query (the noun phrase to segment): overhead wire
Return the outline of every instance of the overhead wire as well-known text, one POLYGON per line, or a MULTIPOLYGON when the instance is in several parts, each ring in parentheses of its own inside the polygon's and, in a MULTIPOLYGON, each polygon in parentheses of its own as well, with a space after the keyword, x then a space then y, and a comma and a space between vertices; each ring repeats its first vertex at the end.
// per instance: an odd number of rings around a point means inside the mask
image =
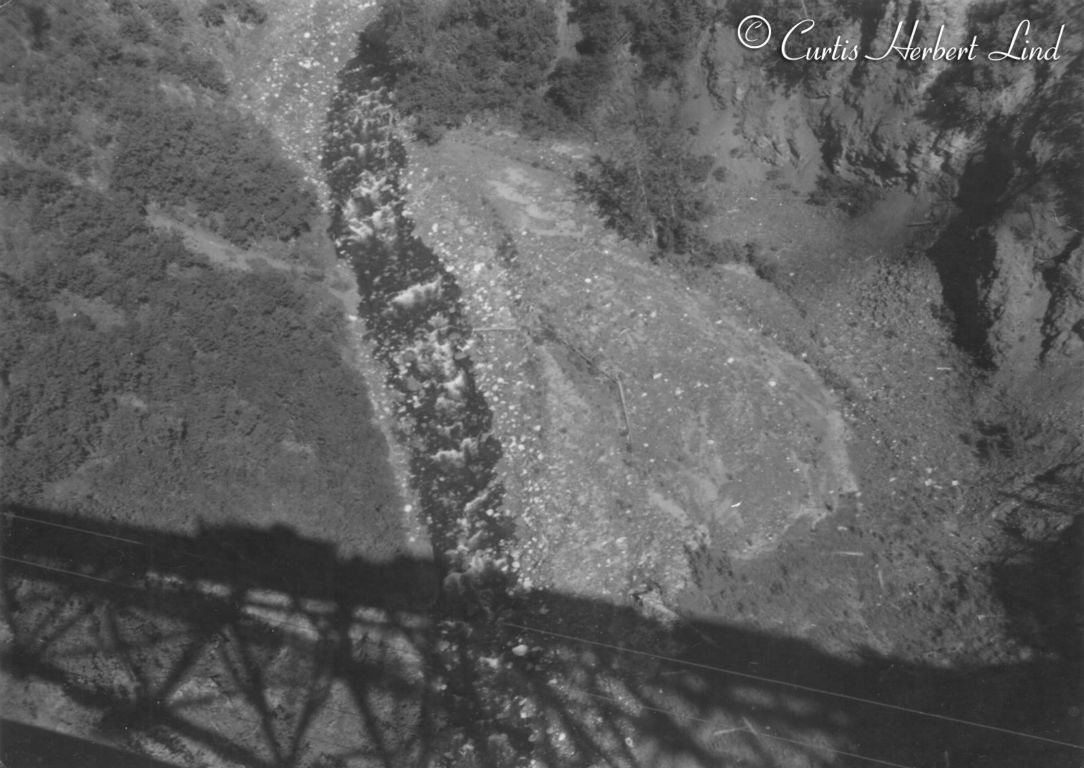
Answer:
MULTIPOLYGON (((869 757, 823 745, 819 745, 758 730, 754 731, 749 727, 741 730, 746 731, 759 738, 765 738, 806 748, 817 749, 837 755, 858 759, 873 764, 885 766, 889 768, 916 768, 914 767, 869 757)), ((0 560, 15 562, 94 581, 109 583, 135 590, 152 591, 148 586, 126 584, 90 575, 0 555, 0 560)), ((672 718, 711 723, 706 719, 682 714, 664 709, 641 704, 640 709, 662 713, 672 718)), ((567 690, 579 692, 589 697, 625 706, 619 699, 583 690, 570 685, 567 690)), ((338 707, 326 706, 321 709, 346 717, 355 717, 358 713, 348 712, 338 707)), ((73 672, 66 672, 64 677, 77 679, 88 685, 93 685, 94 681, 87 677, 73 672)), ((320 739, 324 743, 332 745, 340 749, 358 749, 357 745, 348 746, 332 739, 320 739)), ((262 724, 254 718, 241 715, 240 719, 253 728, 260 728, 262 724)), ((244 691, 238 690, 233 691, 221 690, 223 697, 238 694, 245 696, 244 691)), ((505 622, 507 626, 521 627, 505 622)), ((237 716, 236 712, 230 716, 237 716)))
MULTIPOLYGON (((183 549, 179 550, 151 542, 119 536, 85 528, 19 514, 5 510, 0 516, 33 524, 56 528, 94 537, 135 545, 151 551, 167 552, 171 556, 178 556, 215 564, 245 576, 262 575, 251 568, 251 564, 238 562, 183 549)), ((292 582, 322 586, 316 579, 306 579, 305 573, 296 573, 292 575, 292 582)), ((63 569, 52 568, 60 573, 63 569)), ((291 626, 300 627, 295 624, 291 626)))
MULTIPOLYGON (((733 729, 728 732, 737 732, 748 733, 756 738, 774 740, 809 749, 829 752, 836 755, 858 759, 873 764, 885 766, 889 768, 916 768, 912 765, 906 765, 861 755, 827 746, 777 735, 758 729, 753 729, 747 719, 743 718, 747 727, 733 729)), ((640 709, 666 715, 672 718, 702 723, 710 725, 713 721, 700 717, 678 713, 667 709, 640 704, 640 709)), ((594 698, 618 704, 624 706, 620 699, 575 688, 579 693, 594 698)))
MULTIPOLYGON (((1084 751, 1084 746, 1052 738, 890 703, 782 680, 770 677, 631 648, 504 620, 499 620, 504 626, 521 631, 525 631, 573 642, 605 648, 616 652, 650 658, 665 662, 758 682, 899 712, 1044 743, 1061 747, 1084 751)), ((155 544, 8 512, 4 516, 37 524, 63 528, 86 535, 95 536, 153 549, 155 544)), ((0 555, 0 560, 6 560, 82 578, 137 589, 150 589, 55 567, 0 555)), ((264 615, 258 617, 246 614, 255 620, 292 627, 308 633, 313 628, 283 619, 277 619, 264 615)), ((235 563, 195 553, 181 552, 182 555, 211 561, 236 568, 235 563)))
MULTIPOLYGON (((126 589, 148 593, 164 592, 147 585, 131 584, 47 565, 23 560, 5 555, 0 555, 0 561, 6 561, 96 582, 126 589)), ((245 615, 255 621, 275 626, 290 627, 303 631, 308 631, 312 628, 286 619, 276 618, 264 615, 259 616, 245 615)), ((359 713, 347 711, 338 706, 326 705, 320 709, 345 717, 356 718, 359 713)), ((86 684, 93 681, 77 673, 66 671, 64 675, 82 679, 86 684)), ((221 690, 222 694, 226 696, 243 692, 221 690)), ((250 724, 259 725, 253 721, 249 721, 250 724)), ((336 746, 346 747, 338 743, 336 746)))
MULTIPOLYGON (((345 754, 358 752, 362 747, 357 744, 345 744, 332 738, 319 738, 320 744, 339 749, 345 754)), ((256 732, 261 729, 262 725, 257 719, 239 711, 233 710, 230 714, 230 718, 235 718, 256 732)), ((143 757, 152 758, 152 755, 134 751, 130 745, 122 747, 107 741, 100 741, 78 734, 78 738, 91 741, 97 744, 123 750, 143 757)), ((65 672, 65 679, 76 681, 87 687, 98 685, 96 681, 84 675, 72 672, 65 672)), ((5 715, 5 718, 21 724, 41 727, 37 723, 14 719, 5 715)), ((244 691, 223 691, 224 697, 235 693, 244 695, 244 691)), ((214 751, 213 746, 207 746, 214 751)))
POLYGON ((760 675, 636 649, 627 648, 613 644, 505 621, 506 626, 523 631, 527 631, 627 654, 650 658, 691 668, 713 672, 820 695, 943 721, 1074 749, 1084 751, 1084 746, 1051 738, 903 706, 801 684, 794 683, 760 675))
MULTIPOLYGON (((173 597, 188 596, 143 584, 135 584, 65 569, 42 563, 15 558, 7 555, 0 555, 0 561, 6 561, 20 565, 88 580, 130 590, 164 594, 173 597)), ((287 619, 274 617, 264 613, 256 614, 250 612, 243 615, 254 621, 281 628, 290 628, 296 630, 303 635, 307 635, 315 630, 311 624, 307 625, 287 619)), ((200 598, 207 600, 224 600, 220 596, 201 595, 200 598)), ((351 621, 358 621, 353 616, 351 621)))
MULTIPOLYGON (((749 732, 758 738, 765 738, 807 748, 817 749, 841 756, 850 757, 890 768, 913 768, 915 767, 868 757, 824 745, 818 745, 758 730, 754 731, 751 726, 741 730, 749 732)), ((11 561, 94 581, 111 583, 132 589, 150 591, 146 586, 125 584, 73 571, 66 570, 0 555, 0 560, 11 561)), ((648 705, 640 704, 640 709, 662 713, 672 718, 711 723, 707 719, 690 716, 648 705)), ((618 699, 587 691, 568 685, 569 691, 576 691, 590 697, 624 706, 623 702, 618 699)), ((323 708, 340 715, 351 717, 357 715, 335 707, 330 706, 323 708)), ((262 724, 255 719, 241 715, 241 719, 254 728, 259 728, 262 724)), ((69 673, 65 675, 82 680, 84 684, 94 684, 91 679, 77 673, 69 673)), ((324 743, 329 743, 341 749, 348 749, 346 745, 323 738, 324 743)), ((245 695, 243 691, 223 691, 222 696, 229 696, 235 694, 245 695)), ((522 629, 520 626, 505 622, 506 625, 522 629)))

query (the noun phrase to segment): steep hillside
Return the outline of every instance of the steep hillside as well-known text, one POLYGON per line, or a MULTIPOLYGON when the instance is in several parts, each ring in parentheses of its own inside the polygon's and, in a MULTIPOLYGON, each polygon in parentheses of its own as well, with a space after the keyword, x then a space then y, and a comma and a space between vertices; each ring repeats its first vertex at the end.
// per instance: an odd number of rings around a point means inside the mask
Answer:
MULTIPOLYGON (((94 741, 193 765, 252 763, 220 745, 252 735, 243 697, 211 649, 207 624, 240 617, 234 638, 258 659, 264 685, 290 687, 311 662, 311 624, 294 605, 253 619, 250 593, 261 585, 284 595, 332 582, 320 570, 352 558, 381 563, 428 551, 376 420, 364 371, 368 354, 352 321, 357 299, 346 273, 337 272, 316 189, 282 149, 293 134, 248 108, 234 61, 217 50, 259 35, 278 36, 295 18, 266 16, 258 3, 89 2, 7 4, 0 12, 0 323, 0 503, 3 507, 3 761, 16 765, 46 755, 41 736, 29 755, 9 752, 9 719, 94 741), (219 734, 210 745, 178 726, 161 742, 152 733, 192 693, 205 703, 193 720, 219 734), (201 577, 206 592, 234 594, 225 604, 213 598, 192 609, 201 577), (292 581, 268 580, 267 571, 291 574, 292 581), (174 555, 184 560, 170 576, 174 555)), ((317 741, 297 758, 307 760, 342 728, 338 714, 313 719, 299 700, 278 733, 297 716, 317 741)), ((432 601, 432 576, 395 585, 432 601)), ((348 703, 350 694, 338 690, 323 700, 348 703)), ((76 752, 78 764, 94 764, 91 754, 76 752)))
POLYGON ((99 0, 77 6, 40 2, 0 8, 0 314, 0 390, 5 552, 2 715, 186 765, 261 766, 834 766, 866 764, 1073 768, 1081 762, 1081 523, 1084 510, 1084 79, 1084 15, 1070 0, 870 0, 406 0, 379 5, 341 0, 99 0), (892 46, 917 24, 916 45, 975 43, 982 53, 1006 47, 1024 17, 1036 42, 1059 53, 1047 61, 905 61, 892 46), (806 17, 817 23, 792 49, 822 51, 798 62, 780 56, 781 34, 806 17), (773 25, 770 45, 742 45, 737 34, 751 14, 773 25), (837 34, 857 56, 829 60, 837 34))
MULTIPOLYGON (((1009 385, 1043 365, 1073 365, 1081 351, 1080 231, 1084 214, 1080 184, 1082 120, 1080 10, 1072 3, 925 3, 919 8, 886 2, 860 5, 845 13, 827 3, 804 8, 833 34, 859 42, 860 53, 887 59, 827 62, 807 66, 781 60, 773 49, 747 50, 737 42, 733 24, 756 4, 726 9, 704 43, 698 69, 689 73, 697 100, 700 87, 711 96, 711 109, 684 108, 684 123, 699 131, 698 146, 718 153, 735 148, 743 171, 809 192, 818 174, 824 179, 813 195, 847 205, 848 192, 875 197, 883 190, 904 189, 923 203, 908 213, 937 237, 922 248, 938 269, 945 305, 954 315, 955 341, 985 367, 998 370, 1009 385), (905 34, 917 23, 916 47, 933 45, 936 30, 943 27, 945 47, 979 41, 975 61, 904 61, 890 46, 907 44, 896 28, 902 22, 905 34), (990 61, 986 54, 1009 50, 1018 22, 1031 22, 1029 44, 1048 51, 1058 41, 1057 61, 990 61)), ((791 3, 760 3, 760 10, 771 18, 780 33, 802 16, 791 3)))
MULTIPOLYGON (((1030 353, 997 351, 995 317, 1033 299, 1009 290, 994 304, 995 273, 981 271, 981 223, 1030 200, 972 177, 998 133, 971 115, 936 109, 964 76, 1001 95, 999 119, 1019 128, 1031 113, 1075 117, 1070 85, 1079 39, 1065 42, 1063 63, 1002 80, 979 67, 968 76, 889 63, 794 72, 732 42, 738 8, 724 8, 665 73, 652 69, 643 49, 605 36, 594 15, 615 4, 573 5, 577 53, 555 67, 543 98, 575 123, 556 128, 522 103, 466 116, 445 111, 439 141, 423 115, 423 142, 411 143, 409 114, 397 114, 385 67, 412 54, 368 37, 344 87, 355 90, 356 110, 335 134, 339 247, 374 286, 368 308, 409 426, 423 403, 441 405, 458 375, 469 368, 469 398, 484 397, 486 451, 473 471, 471 449, 426 438, 413 444, 423 475, 489 477, 502 503, 467 504, 446 544, 449 566, 472 573, 470 553, 495 555, 512 586, 543 595, 553 590, 620 603, 670 624, 704 618, 798 637, 838 655, 859 658, 871 648, 889 658, 963 668, 1036 660, 1076 670, 1076 589, 1026 605, 1008 573, 1030 572, 1027 590, 1074 573, 1080 486, 1079 362, 1072 351, 1047 354, 1038 336, 1030 353), (1017 381, 1048 381, 1041 400, 1020 399, 1017 381), (953 246, 960 265, 946 263, 945 244, 962 231, 970 242, 953 246), (1043 565, 1034 557, 1048 547, 1063 554, 1043 565), (575 100, 594 85, 599 101, 575 100), (606 235, 599 219, 625 238, 606 235)), ((1071 246, 1074 145, 1034 132, 1019 136, 1017 163, 1048 189, 1052 206, 1041 263, 1071 246), (1048 166, 1028 158, 1053 141, 1048 166)), ((884 3, 861 14, 821 12, 872 50, 891 41, 897 7, 884 3)), ((909 11, 928 22, 971 24, 996 47, 987 9, 961 14, 934 5, 909 11)), ((1062 704, 1080 692, 1054 686, 1042 717, 1065 722, 1062 704)), ((1034 301, 1043 314, 1077 279, 1059 272, 1060 287, 1034 301)), ((634 3, 613 16, 636 39, 634 3)), ((439 417, 421 428, 448 435, 439 417)))

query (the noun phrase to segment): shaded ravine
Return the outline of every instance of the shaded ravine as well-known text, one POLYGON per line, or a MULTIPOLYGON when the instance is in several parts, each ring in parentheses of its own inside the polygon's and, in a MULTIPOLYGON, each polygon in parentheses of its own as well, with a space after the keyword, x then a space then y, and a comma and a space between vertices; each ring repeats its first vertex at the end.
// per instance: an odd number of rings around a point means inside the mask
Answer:
POLYGON ((510 547, 515 525, 502 507, 503 487, 494 469, 503 452, 491 430, 492 413, 477 383, 470 354, 471 328, 460 300, 461 291, 438 255, 414 234, 414 223, 404 212, 405 132, 400 127, 392 93, 373 74, 372 60, 381 53, 361 34, 357 56, 343 68, 327 120, 323 165, 331 195, 331 234, 339 258, 351 264, 356 274, 360 299, 359 312, 375 355, 386 368, 386 385, 394 395, 398 437, 409 452, 411 481, 419 495, 421 521, 427 526, 439 569, 467 577, 469 589, 481 583, 508 585, 513 580, 510 547))

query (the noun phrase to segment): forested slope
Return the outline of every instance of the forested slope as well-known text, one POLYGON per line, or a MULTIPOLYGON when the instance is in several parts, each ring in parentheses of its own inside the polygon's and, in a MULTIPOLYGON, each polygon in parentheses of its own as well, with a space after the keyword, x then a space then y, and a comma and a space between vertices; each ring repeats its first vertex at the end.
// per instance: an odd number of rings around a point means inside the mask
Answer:
POLYGON ((213 264, 162 222, 175 221, 254 254, 273 252, 282 261, 310 266, 324 244, 316 199, 264 130, 228 105, 228 85, 219 64, 199 52, 199 36, 218 23, 258 25, 263 19, 256 3, 207 3, 197 15, 166 0, 22 5, 0 15, 3 111, 0 121, 0 303, 5 331, 1 337, 3 501, 59 507, 169 527, 190 526, 194 518, 232 518, 261 525, 285 510, 303 527, 318 520, 344 522, 359 514, 371 518, 351 538, 394 546, 398 511, 383 439, 373 426, 364 382, 344 361, 342 308, 317 284, 302 284, 286 270, 227 271, 213 264))

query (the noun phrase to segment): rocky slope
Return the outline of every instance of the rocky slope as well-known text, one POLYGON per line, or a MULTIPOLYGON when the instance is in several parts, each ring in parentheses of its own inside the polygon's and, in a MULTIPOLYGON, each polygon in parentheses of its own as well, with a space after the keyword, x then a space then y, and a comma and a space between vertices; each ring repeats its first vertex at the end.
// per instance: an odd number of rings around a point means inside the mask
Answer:
MULTIPOLYGON (((989 435, 970 441, 998 471, 984 483, 991 493, 979 505, 994 508, 994 517, 1029 537, 1064 529, 1080 510, 1084 416, 1084 324, 1084 202, 1080 186, 1084 123, 1080 70, 1083 65, 1080 8, 1071 3, 882 3, 847 9, 812 3, 798 8, 764 3, 778 34, 807 14, 817 19, 829 43, 835 33, 877 56, 890 50, 898 24, 904 22, 903 45, 913 22, 919 24, 918 46, 929 46, 943 24, 945 46, 978 41, 975 62, 901 61, 894 52, 885 61, 782 62, 775 44, 760 50, 743 49, 734 34, 738 13, 725 9, 701 43, 700 60, 688 71, 686 97, 678 104, 697 150, 730 157, 729 178, 753 185, 767 180, 776 199, 789 189, 860 212, 848 228, 864 254, 895 251, 934 267, 933 292, 913 296, 948 323, 952 341, 981 371, 984 384, 972 390, 971 417, 982 431, 996 430, 1002 449, 988 452, 989 435), (1056 61, 988 60, 988 52, 1023 52, 1022 41, 1012 42, 1016 27, 1030 20, 1028 44, 1047 52, 1057 41, 1056 61), (828 173, 836 180, 832 187, 818 187, 817 177, 828 173)), ((788 290, 814 314, 834 292, 821 278, 855 267, 815 251, 837 247, 807 226, 807 239, 780 232, 775 241, 778 273, 792 275, 788 290)), ((719 230, 755 238, 762 226, 735 209, 719 230)), ((845 280, 866 292, 861 304, 876 304, 885 297, 883 281, 845 280)), ((904 327, 889 303, 865 319, 878 324, 888 316, 894 335, 904 327)), ((897 261, 888 271, 915 271, 897 261)), ((893 430, 906 434, 907 426, 898 421, 893 430)), ((836 369, 852 368, 835 356, 836 369)))
MULTIPOLYGON (((502 466, 508 489, 506 502, 520 524, 525 584, 578 594, 591 593, 622 600, 636 590, 676 593, 688 580, 686 551, 715 546, 742 560, 769 551, 788 528, 800 521, 815 526, 841 499, 858 491, 846 451, 847 430, 837 402, 810 366, 762 335, 748 316, 721 305, 648 259, 648 254, 608 233, 577 202, 574 190, 560 170, 568 156, 502 136, 464 136, 412 153, 410 211, 425 239, 436 247, 458 281, 478 333, 472 349, 505 452, 502 466)), ((749 293, 763 290, 754 275, 735 270, 729 277, 749 293)), ((585 152, 583 147, 561 147, 561 152, 585 152)))
MULTIPOLYGON (((457 412, 441 399, 459 394, 483 408, 474 432, 441 427, 430 437, 409 436, 415 476, 433 488, 470 476, 463 514, 421 503, 455 568, 466 568, 472 548, 494 554, 525 588, 551 588, 635 604, 673 620, 684 609, 787 629, 841 653, 862 645, 920 657, 933 652, 947 663, 980 649, 996 660, 1019 642, 1042 644, 1041 632, 1010 639, 990 570, 967 576, 965 607, 947 596, 976 565, 1003 557, 1005 527, 1039 540, 1062 535, 1076 514, 1081 452, 1078 249, 1072 180, 1061 169, 1078 161, 1068 131, 1048 125, 1071 117, 1080 36, 1066 36, 1060 61, 998 76, 986 63, 962 74, 941 63, 839 62, 800 76, 735 43, 732 12, 722 9, 677 88, 659 89, 652 103, 676 116, 693 137, 692 148, 715 157, 713 234, 751 244, 771 285, 736 264, 690 277, 651 262, 647 253, 606 233, 577 197, 569 179, 595 149, 589 143, 528 141, 509 131, 467 129, 429 147, 401 138, 407 177, 384 192, 379 174, 340 196, 340 243, 412 242, 409 256, 361 269, 380 284, 367 311, 370 330, 408 323, 383 353, 400 415, 430 400, 440 414, 457 412), (942 105, 972 81, 985 86, 987 99, 953 109, 942 105), (953 612, 916 622, 906 611, 952 603, 953 612), (822 561, 824 551, 872 559, 837 568, 822 561), (999 629, 976 632, 971 620, 994 611, 999 629), (931 651, 930 641, 948 632, 953 641, 931 651), (1045 381, 1040 400, 1020 397, 1045 381), (484 457, 485 471, 470 471, 471 457, 484 457), (908 607, 902 617, 890 606, 903 596, 908 607)), ((848 15, 821 6, 827 21, 871 51, 887 49, 901 19, 983 35, 986 46, 1007 45, 980 6, 879 4, 848 15)), ((1053 3, 1042 18, 1046 23, 1071 10, 1053 3)), ((408 413, 403 432, 431 429, 408 413)))
MULTIPOLYGON (((1080 236, 1083 214, 1080 191, 1082 98, 1079 83, 1082 64, 1080 8, 1065 2, 1000 4, 925 2, 920 6, 895 1, 868 4, 846 13, 827 3, 805 7, 829 35, 860 42, 860 54, 888 58, 880 61, 780 62, 775 42, 763 50, 745 50, 735 36, 736 11, 726 11, 704 39, 693 86, 711 96, 711 109, 686 109, 686 123, 700 129, 702 149, 748 156, 741 168, 747 176, 777 168, 775 175, 809 191, 818 172, 879 187, 902 186, 911 191, 931 190, 941 202, 926 222, 942 234, 927 253, 939 267, 946 303, 956 314, 958 341, 1011 381, 1029 375, 1039 364, 1072 365, 1081 354, 1084 276, 1080 236), (937 29, 944 27, 944 46, 966 45, 974 35, 977 41, 975 62, 903 61, 891 45, 906 45, 913 22, 920 30, 914 46, 933 46, 937 29), (1057 61, 989 61, 987 53, 1024 50, 1022 39, 1012 48, 1012 33, 1023 20, 1031 21, 1029 44, 1046 50, 1059 40, 1057 61)), ((781 34, 802 15, 781 10, 776 16, 766 12, 781 34)), ((789 46, 801 54, 805 44, 789 46)))

